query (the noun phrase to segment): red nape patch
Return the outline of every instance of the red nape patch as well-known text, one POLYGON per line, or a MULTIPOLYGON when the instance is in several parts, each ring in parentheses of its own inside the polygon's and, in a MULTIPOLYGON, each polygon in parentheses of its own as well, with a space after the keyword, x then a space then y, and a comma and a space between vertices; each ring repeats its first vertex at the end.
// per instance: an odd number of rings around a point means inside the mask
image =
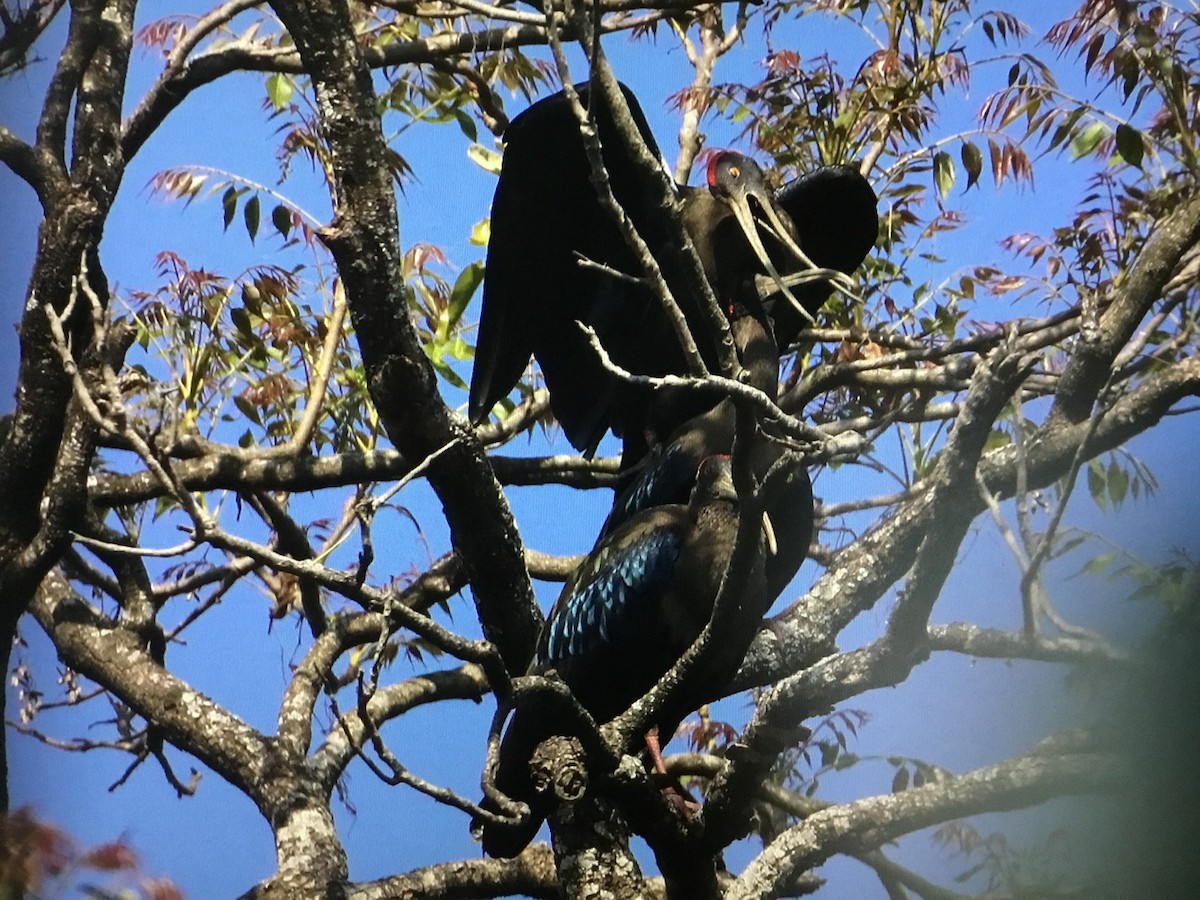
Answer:
POLYGON ((725 156, 728 151, 720 150, 711 155, 708 162, 706 175, 708 187, 715 187, 717 184, 717 169, 721 161, 725 156))

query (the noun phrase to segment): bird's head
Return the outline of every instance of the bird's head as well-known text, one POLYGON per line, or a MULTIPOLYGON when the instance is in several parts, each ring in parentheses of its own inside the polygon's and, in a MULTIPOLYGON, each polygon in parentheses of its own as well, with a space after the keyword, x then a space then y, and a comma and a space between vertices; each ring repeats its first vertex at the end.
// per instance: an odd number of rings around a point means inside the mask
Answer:
POLYGON ((782 293, 807 321, 812 322, 812 317, 790 290, 774 266, 762 242, 759 229, 773 236, 782 246, 786 247, 803 267, 812 268, 812 262, 794 240, 795 228, 789 216, 778 203, 762 169, 751 159, 735 151, 723 150, 717 152, 710 158, 707 169, 708 190, 727 205, 763 268, 772 278, 782 293))
POLYGON ((692 493, 692 504, 704 504, 716 501, 737 502, 737 495, 733 480, 731 458, 728 454, 714 454, 703 459, 697 469, 695 486, 692 493))
MULTIPOLYGON (((703 459, 697 469, 696 482, 691 495, 691 505, 693 510, 715 502, 737 503, 738 497, 733 478, 731 456, 727 454, 714 454, 703 459)), ((773 523, 764 509, 762 515, 762 537, 767 553, 773 557, 777 552, 777 543, 773 523)))
POLYGON ((735 202, 734 197, 755 198, 761 204, 771 202, 772 192, 767 184, 764 172, 752 159, 738 152, 730 150, 721 150, 713 154, 709 160, 707 168, 707 181, 710 191, 730 202, 735 202))

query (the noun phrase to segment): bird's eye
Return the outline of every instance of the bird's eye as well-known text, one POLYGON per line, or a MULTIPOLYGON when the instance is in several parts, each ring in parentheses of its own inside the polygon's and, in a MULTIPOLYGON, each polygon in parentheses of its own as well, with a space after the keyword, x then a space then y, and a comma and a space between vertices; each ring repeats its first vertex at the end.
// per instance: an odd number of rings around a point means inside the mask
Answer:
POLYGON ((740 177, 740 167, 734 165, 729 168, 729 173, 731 177, 736 178, 740 177))

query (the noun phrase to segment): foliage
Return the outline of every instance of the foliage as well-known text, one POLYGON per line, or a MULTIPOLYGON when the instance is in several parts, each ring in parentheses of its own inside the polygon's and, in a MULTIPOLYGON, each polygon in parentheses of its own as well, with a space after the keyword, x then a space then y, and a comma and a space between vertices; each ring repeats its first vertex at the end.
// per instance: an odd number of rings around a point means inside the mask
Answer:
POLYGON ((139 861, 133 850, 123 841, 116 841, 89 848, 80 847, 69 835, 51 825, 37 820, 28 809, 22 808, 6 816, 0 823, 0 883, 6 895, 39 898, 65 896, 72 889, 88 896, 104 900, 128 897, 149 900, 183 900, 180 891, 167 879, 148 877, 141 873, 139 861))

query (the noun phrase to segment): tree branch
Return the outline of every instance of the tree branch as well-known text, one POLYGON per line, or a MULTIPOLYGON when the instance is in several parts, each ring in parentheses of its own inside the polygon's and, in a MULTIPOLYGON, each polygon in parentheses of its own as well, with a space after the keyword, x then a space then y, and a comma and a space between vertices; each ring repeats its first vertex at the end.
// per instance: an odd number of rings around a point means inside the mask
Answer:
POLYGON ((60 573, 52 572, 46 576, 29 609, 55 645, 62 660, 74 670, 105 686, 146 720, 158 726, 171 743, 200 760, 257 802, 263 801, 263 781, 275 756, 269 741, 249 725, 169 673, 150 656, 137 635, 94 613, 72 590, 60 573))
MULTIPOLYGON (((901 505, 871 532, 840 552, 835 561, 804 598, 754 641, 733 690, 771 683, 827 655, 831 636, 837 634, 854 616, 871 607, 908 568, 924 535, 935 528, 939 510, 931 493, 923 483, 914 488, 912 499, 901 505)), ((1149 377, 1103 412, 1094 427, 1087 421, 1071 424, 1060 421, 1041 426, 1027 441, 1025 465, 1030 490, 1050 485, 1067 470, 1083 443, 1085 461, 1115 448, 1157 424, 1181 398, 1200 394, 1200 359, 1191 358, 1149 377)), ((998 497, 1014 496, 1020 463, 1016 449, 1011 446, 990 452, 980 460, 979 473, 990 491, 998 497)), ((970 508, 976 515, 985 507, 976 490, 959 493, 954 500, 964 516, 970 508)))
POLYGON ((310 766, 315 778, 329 791, 374 729, 383 723, 419 706, 453 699, 478 701, 488 692, 489 686, 481 667, 469 663, 456 669, 431 672, 377 689, 367 702, 366 711, 370 721, 370 728, 364 723, 361 710, 345 713, 331 728, 323 743, 313 755, 310 766))
POLYGON ((1184 254, 1200 240, 1200 196, 1194 196, 1164 220, 1159 223, 1138 254, 1135 262, 1117 288, 1111 303, 1101 316, 1096 331, 1085 330, 1061 378, 1055 400, 1047 422, 1052 425, 1061 422, 1078 423, 1087 419, 1100 389, 1106 384, 1110 367, 1154 302, 1159 299, 1184 254))
POLYGON ((558 900, 562 896, 555 867, 553 854, 545 844, 530 846, 512 860, 478 859, 430 866, 375 881, 349 885, 346 894, 347 900, 455 900, 468 897, 496 897, 512 895, 526 895, 537 900, 558 900))
POLYGON ((519 534, 506 501, 477 439, 465 419, 447 409, 438 393, 435 375, 408 318, 407 289, 402 278, 397 211, 371 76, 354 34, 346 8, 335 0, 313 3, 280 0, 272 5, 288 29, 313 80, 328 150, 336 222, 321 235, 339 265, 375 405, 396 448, 412 459, 431 459, 428 478, 445 509, 453 543, 463 558, 485 635, 497 646, 511 671, 522 671, 530 660, 542 618, 525 569, 519 534))
POLYGON ((1036 749, 1029 754, 959 776, 895 794, 867 798, 818 812, 784 832, 742 872, 726 895, 726 900, 742 900, 775 895, 781 885, 798 872, 809 870, 837 853, 864 853, 908 833, 952 819, 987 812, 1009 811, 1043 803, 1052 797, 1095 791, 1119 785, 1125 768, 1114 754, 1093 752, 1057 752, 1036 749))
MULTIPOLYGON (((299 453, 264 455, 228 447, 205 451, 201 457, 181 460, 173 466, 180 483, 190 491, 312 491, 371 482, 385 482, 403 479, 412 473, 414 467, 403 453, 390 449, 315 456, 299 453)), ((582 488, 615 487, 619 462, 616 458, 588 460, 578 456, 518 457, 494 455, 488 457, 500 484, 518 486, 560 484, 582 488)), ((165 495, 165 488, 153 473, 146 471, 126 475, 103 473, 89 476, 89 497, 96 506, 107 507, 142 502, 165 495)))
POLYGON ((1104 641, 1075 637, 1049 638, 1023 631, 1013 632, 979 627, 969 622, 929 626, 927 639, 930 650, 955 652, 981 658, 1010 659, 1021 659, 1072 664, 1094 664, 1108 666, 1124 664, 1131 660, 1128 651, 1104 641))
POLYGON ((36 0, 22 10, 18 4, 16 19, 11 16, 6 5, 3 11, 3 31, 0 35, 0 77, 8 77, 27 66, 29 50, 66 4, 66 0, 36 0))

